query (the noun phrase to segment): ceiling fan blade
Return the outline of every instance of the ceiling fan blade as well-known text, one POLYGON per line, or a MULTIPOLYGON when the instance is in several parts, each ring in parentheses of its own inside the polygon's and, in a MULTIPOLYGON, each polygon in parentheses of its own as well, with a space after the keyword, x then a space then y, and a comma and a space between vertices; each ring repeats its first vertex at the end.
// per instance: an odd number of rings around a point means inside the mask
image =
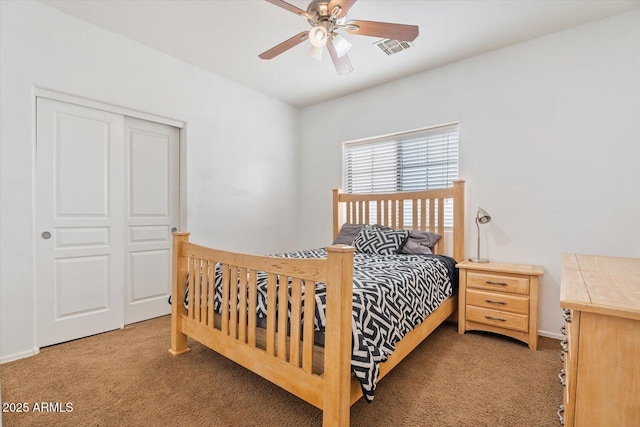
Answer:
POLYGON ((308 39, 308 31, 304 31, 296 35, 279 44, 268 50, 259 55, 260 58, 266 60, 271 59, 275 57, 297 45, 308 39))
POLYGON ((344 75, 348 74, 353 71, 353 67, 347 55, 345 53, 343 56, 339 57, 334 46, 331 41, 326 45, 328 50, 335 67, 338 75, 344 75))
POLYGON ((306 11, 288 3, 284 1, 280 0, 265 0, 268 2, 296 14, 304 17, 308 19, 315 20, 315 17, 306 11))
POLYGON ((346 23, 345 29, 348 33, 356 35, 361 35, 379 37, 387 39, 394 39, 394 40, 411 42, 415 40, 419 33, 419 27, 414 25, 410 25, 391 23, 369 21, 351 20, 346 23))
POLYGON ((339 6, 341 11, 336 14, 337 17, 341 17, 347 14, 349 10, 357 0, 332 0, 328 5, 328 11, 332 11, 334 7, 339 6))

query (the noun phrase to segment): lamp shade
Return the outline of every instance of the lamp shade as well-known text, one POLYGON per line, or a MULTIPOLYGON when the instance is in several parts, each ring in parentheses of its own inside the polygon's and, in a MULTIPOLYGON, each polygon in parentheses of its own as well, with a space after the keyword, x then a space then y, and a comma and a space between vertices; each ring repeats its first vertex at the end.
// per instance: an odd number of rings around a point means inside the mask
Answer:
POLYGON ((477 221, 481 224, 485 224, 490 222, 491 221, 491 217, 484 209, 480 208, 479 207, 477 213, 476 217, 477 221))
POLYGON ((332 39, 332 43, 336 51, 337 56, 340 57, 344 56, 349 50, 352 46, 352 44, 339 34, 335 34, 332 39))
POLYGON ((312 45, 308 53, 312 58, 318 60, 319 62, 322 58, 324 47, 320 47, 314 46, 312 45))
POLYGON ((322 26, 317 26, 312 28, 309 32, 309 38, 310 42, 314 47, 318 47, 322 48, 326 45, 328 36, 327 29, 322 26))

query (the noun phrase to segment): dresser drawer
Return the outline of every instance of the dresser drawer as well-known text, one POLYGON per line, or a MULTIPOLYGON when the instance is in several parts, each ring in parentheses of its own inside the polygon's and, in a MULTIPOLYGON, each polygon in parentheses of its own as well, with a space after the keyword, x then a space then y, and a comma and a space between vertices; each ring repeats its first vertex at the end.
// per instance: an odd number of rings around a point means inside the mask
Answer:
POLYGON ((466 299, 468 305, 471 305, 495 310, 504 311, 526 315, 529 313, 529 298, 527 297, 508 294, 482 291, 469 289, 467 292, 466 299))
POLYGON ((528 316, 524 315, 489 309, 468 305, 466 308, 466 320, 469 321, 523 332, 528 332, 528 316))
POLYGON ((467 287, 488 290, 514 293, 528 295, 529 293, 529 277, 524 277, 520 276, 495 273, 486 273, 471 271, 467 272, 467 287))

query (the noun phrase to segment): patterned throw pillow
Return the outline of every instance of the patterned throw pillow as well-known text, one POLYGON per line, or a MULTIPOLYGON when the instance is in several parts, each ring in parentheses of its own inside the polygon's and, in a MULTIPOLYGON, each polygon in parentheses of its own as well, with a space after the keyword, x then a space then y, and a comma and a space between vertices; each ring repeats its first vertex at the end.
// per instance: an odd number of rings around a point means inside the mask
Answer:
POLYGON ((410 234, 408 230, 403 230, 383 229, 373 226, 365 226, 358 234, 353 243, 353 245, 358 252, 371 254, 388 255, 396 254, 410 234))

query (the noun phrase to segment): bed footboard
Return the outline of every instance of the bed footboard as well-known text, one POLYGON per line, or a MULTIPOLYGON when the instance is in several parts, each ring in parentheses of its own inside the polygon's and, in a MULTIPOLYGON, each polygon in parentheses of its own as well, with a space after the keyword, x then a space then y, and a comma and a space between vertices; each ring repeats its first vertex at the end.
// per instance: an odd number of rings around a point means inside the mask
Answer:
POLYGON ((189 233, 173 233, 173 264, 171 354, 178 355, 188 351, 187 336, 192 338, 323 410, 323 426, 349 425, 351 374, 350 376, 352 307, 353 247, 328 246, 326 259, 294 259, 247 255, 206 248, 188 242, 189 233), (324 361, 314 360, 314 321, 304 321, 304 313, 315 313, 315 287, 318 282, 327 283, 324 361), (257 310, 257 276, 267 274, 266 327, 258 327, 257 310), (222 277, 220 289, 222 302, 219 313, 214 309, 216 274, 222 277), (183 303, 188 288, 188 310, 183 303), (313 367, 320 363, 322 373, 313 367))

